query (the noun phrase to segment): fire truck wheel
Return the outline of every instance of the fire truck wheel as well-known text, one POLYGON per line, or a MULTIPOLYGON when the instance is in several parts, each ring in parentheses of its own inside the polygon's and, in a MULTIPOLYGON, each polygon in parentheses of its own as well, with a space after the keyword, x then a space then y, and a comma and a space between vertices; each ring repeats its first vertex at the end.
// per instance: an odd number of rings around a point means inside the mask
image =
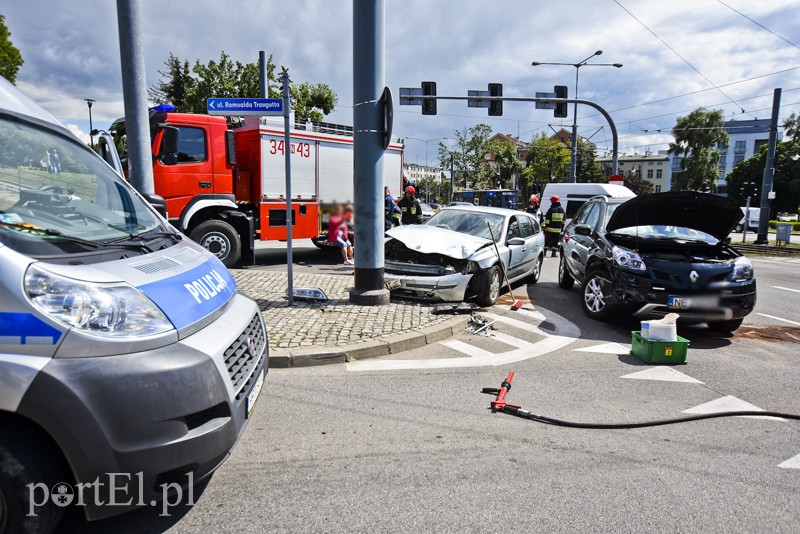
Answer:
POLYGON ((236 265, 240 258, 241 252, 241 241, 235 229, 229 224, 220 220, 210 220, 202 223, 195 228, 190 234, 190 238, 205 248, 219 259, 226 267, 230 268, 236 265))

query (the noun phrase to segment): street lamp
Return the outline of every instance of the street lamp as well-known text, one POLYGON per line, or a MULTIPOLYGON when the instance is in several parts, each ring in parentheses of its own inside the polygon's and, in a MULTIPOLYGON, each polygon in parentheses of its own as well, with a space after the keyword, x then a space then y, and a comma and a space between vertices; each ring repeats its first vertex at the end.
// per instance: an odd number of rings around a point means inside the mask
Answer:
MULTIPOLYGON (((576 68, 575 89, 574 99, 578 99, 579 69, 584 66, 606 66, 610 67, 621 68, 623 65, 619 63, 588 63, 588 61, 594 57, 602 54, 603 50, 599 50, 583 60, 577 63, 545 62, 540 62, 534 61, 530 64, 535 67, 542 65, 551 65, 572 66, 576 68)), ((571 157, 570 174, 570 180, 573 184, 578 180, 576 175, 577 169, 577 103, 575 103, 573 114, 571 157)))
POLYGON ((92 112, 92 106, 95 100, 90 98, 83 99, 87 102, 89 112, 90 134, 90 145, 93 150, 94 148, 93 135, 92 112))

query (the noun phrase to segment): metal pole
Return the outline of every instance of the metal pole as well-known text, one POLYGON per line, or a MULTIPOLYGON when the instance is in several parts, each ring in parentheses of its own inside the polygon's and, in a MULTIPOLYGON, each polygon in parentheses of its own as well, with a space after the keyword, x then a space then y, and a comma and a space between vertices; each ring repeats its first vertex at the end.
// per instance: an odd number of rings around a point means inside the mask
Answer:
POLYGON ((260 96, 263 98, 268 98, 268 91, 267 68, 267 64, 266 55, 265 51, 259 51, 259 63, 260 85, 260 96))
POLYGON ((294 221, 292 203, 291 180, 291 158, 290 113, 291 106, 290 95, 290 81, 287 69, 284 67, 282 73, 284 117, 284 126, 285 130, 284 137, 285 173, 286 205, 287 252, 287 285, 288 305, 293 307, 293 261, 292 238, 292 229, 294 221))
POLYGON ((93 150, 94 148, 93 130, 92 109, 92 101, 87 100, 89 114, 90 130, 90 145, 93 150))
POLYGON ((146 198, 155 193, 152 166, 152 155, 151 151, 144 57, 141 31, 140 0, 117 0, 117 9, 121 67, 128 152, 129 182, 146 198))
POLYGON ((454 186, 454 157, 452 153, 451 152, 450 165, 450 189, 449 202, 453 202, 454 186))
POLYGON ((745 219, 743 229, 743 234, 742 243, 746 243, 747 232, 749 224, 749 214, 751 202, 751 197, 752 196, 748 195, 746 200, 745 219))
MULTIPOLYGON (((576 175, 577 171, 577 102, 575 102, 574 107, 571 146, 570 179, 570 183, 576 183, 577 179, 576 175)), ((578 96, 578 89, 579 71, 580 65, 576 65, 575 97, 577 100, 578 96)))
POLYGON ((756 244, 768 244, 768 232, 769 224, 771 199, 769 197, 772 190, 772 185, 774 174, 774 160, 777 140, 778 118, 780 106, 781 92, 781 88, 775 88, 773 96, 773 103, 771 120, 769 130, 768 152, 763 177, 758 233, 756 244))
POLYGON ((353 94, 354 142, 354 182, 355 218, 358 231, 358 241, 355 251, 354 286, 348 295, 351 303, 363 305, 381 305, 389 303, 389 293, 384 287, 384 223, 382 206, 384 171, 383 159, 384 151, 383 147, 385 108, 381 98, 385 85, 384 46, 385 14, 385 0, 353 0, 353 94))

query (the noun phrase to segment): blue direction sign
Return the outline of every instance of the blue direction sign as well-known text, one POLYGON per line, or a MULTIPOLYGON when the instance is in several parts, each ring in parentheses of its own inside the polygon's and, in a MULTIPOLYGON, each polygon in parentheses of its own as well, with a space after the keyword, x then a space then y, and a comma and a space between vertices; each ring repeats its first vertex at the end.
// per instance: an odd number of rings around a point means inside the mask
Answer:
POLYGON ((207 111, 209 115, 238 116, 252 115, 259 116, 283 115, 283 99, 279 98, 209 98, 207 101, 207 111))

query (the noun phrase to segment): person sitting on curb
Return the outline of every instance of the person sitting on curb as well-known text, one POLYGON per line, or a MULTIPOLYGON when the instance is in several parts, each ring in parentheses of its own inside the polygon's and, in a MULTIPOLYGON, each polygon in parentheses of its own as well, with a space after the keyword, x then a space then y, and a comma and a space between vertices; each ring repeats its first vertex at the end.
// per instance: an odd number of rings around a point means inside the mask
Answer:
POLYGON ((353 260, 353 253, 352 246, 349 240, 349 233, 347 221, 344 216, 344 211, 341 205, 337 204, 333 209, 328 222, 328 230, 327 241, 335 244, 340 248, 345 265, 350 266, 354 265, 353 260))

